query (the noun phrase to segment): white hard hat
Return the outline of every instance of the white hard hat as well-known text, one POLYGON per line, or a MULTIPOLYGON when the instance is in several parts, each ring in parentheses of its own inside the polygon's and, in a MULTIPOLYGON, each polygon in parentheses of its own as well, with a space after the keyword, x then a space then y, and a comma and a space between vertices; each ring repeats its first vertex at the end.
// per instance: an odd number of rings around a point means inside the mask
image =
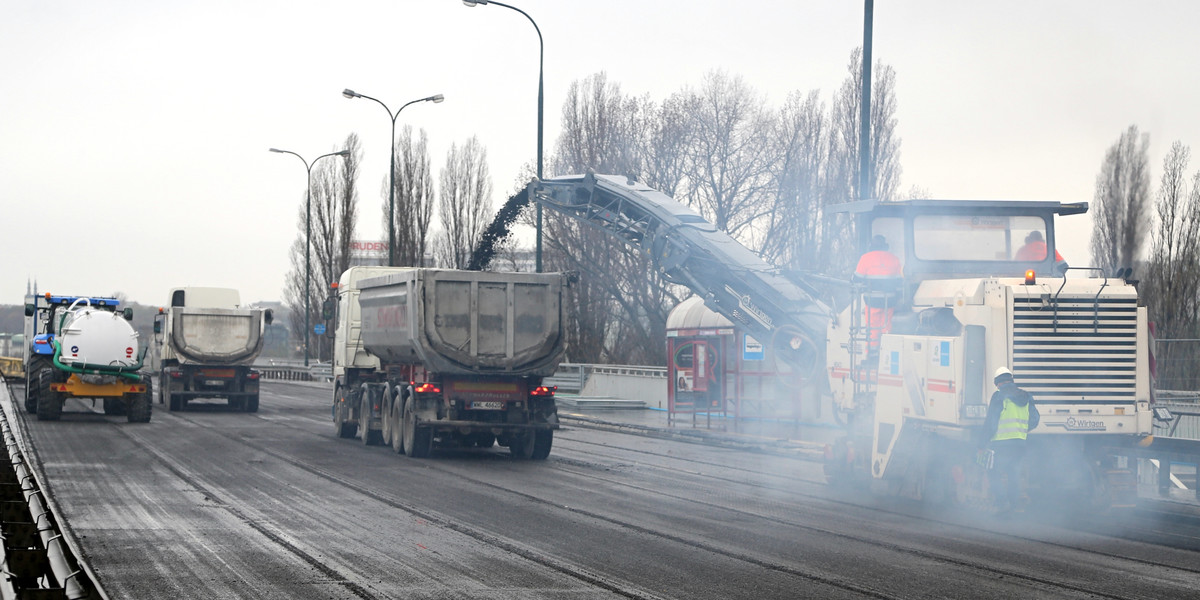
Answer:
POLYGON ((1001 366, 995 371, 993 379, 997 379, 1004 376, 1012 377, 1012 373, 1006 366, 1001 366))

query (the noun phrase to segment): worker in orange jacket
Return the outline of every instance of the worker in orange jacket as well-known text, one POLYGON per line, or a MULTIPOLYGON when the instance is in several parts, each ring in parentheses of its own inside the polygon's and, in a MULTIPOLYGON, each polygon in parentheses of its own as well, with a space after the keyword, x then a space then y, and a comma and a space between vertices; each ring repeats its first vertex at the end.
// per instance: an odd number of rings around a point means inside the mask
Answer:
MULTIPOLYGON (((861 256, 855 269, 855 279, 867 282, 869 287, 873 280, 894 280, 902 277, 902 268, 898 257, 890 252, 886 238, 881 235, 874 235, 870 244, 869 251, 861 256)), ((864 322, 869 332, 869 348, 878 348, 880 334, 890 331, 895 301, 885 302, 881 305, 873 305, 869 296, 864 304, 864 322)))
MULTIPOLYGON (((1034 230, 1027 235, 1024 245, 1018 249, 1014 256, 1014 260, 1021 261, 1041 261, 1045 259, 1047 254, 1047 245, 1040 230, 1034 230)), ((1059 274, 1064 273, 1069 266, 1060 253, 1056 249, 1054 270, 1059 274)))

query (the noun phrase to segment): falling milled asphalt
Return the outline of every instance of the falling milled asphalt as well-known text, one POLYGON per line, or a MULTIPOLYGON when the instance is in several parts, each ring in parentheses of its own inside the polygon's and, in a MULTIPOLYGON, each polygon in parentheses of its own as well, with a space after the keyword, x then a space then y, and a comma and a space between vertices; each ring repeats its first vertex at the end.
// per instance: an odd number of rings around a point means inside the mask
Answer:
POLYGON ((196 403, 188 412, 170 412, 158 403, 150 424, 131 424, 72 401, 60 422, 42 422, 23 414, 24 433, 70 533, 110 598, 454 598, 1014 598, 1188 598, 1200 593, 1200 536, 1162 522, 1092 530, 1041 516, 1003 522, 974 513, 932 509, 860 493, 837 492, 824 485, 819 462, 568 425, 556 435, 553 452, 546 462, 513 461, 504 449, 435 452, 431 459, 411 460, 386 448, 336 437, 329 419, 328 390, 287 383, 265 383, 258 414, 231 412, 221 404, 196 403))

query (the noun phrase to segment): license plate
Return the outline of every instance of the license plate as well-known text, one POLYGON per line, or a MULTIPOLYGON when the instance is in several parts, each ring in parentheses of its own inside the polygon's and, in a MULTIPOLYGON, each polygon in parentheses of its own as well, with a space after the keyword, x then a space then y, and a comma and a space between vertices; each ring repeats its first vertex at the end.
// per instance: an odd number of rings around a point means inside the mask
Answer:
POLYGON ((477 401, 471 403, 471 408, 475 410, 503 410, 505 406, 505 402, 493 401, 477 401))
POLYGON ((226 383, 222 380, 213 380, 205 380, 205 385, 214 386, 222 386, 226 383))

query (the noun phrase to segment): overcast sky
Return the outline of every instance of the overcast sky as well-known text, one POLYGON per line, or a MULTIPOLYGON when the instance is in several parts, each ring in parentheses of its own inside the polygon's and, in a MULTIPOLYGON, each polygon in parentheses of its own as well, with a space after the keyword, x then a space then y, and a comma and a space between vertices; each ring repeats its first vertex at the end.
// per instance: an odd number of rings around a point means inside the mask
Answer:
MULTIPOLYGON (((523 15, 499 6, 465 7, 460 0, 373 0, 311 1, 11 0, 0 6, 0 212, 4 249, 0 265, 0 304, 20 304, 28 278, 55 294, 103 294, 119 291, 144 304, 163 304, 171 287, 194 285, 237 287, 245 303, 280 299, 305 187, 305 168, 295 157, 267 152, 271 146, 313 157, 335 150, 352 131, 361 135, 365 152, 361 178, 358 238, 380 239, 390 124, 382 106, 340 96, 345 87, 380 99, 394 109, 410 100, 442 92, 446 102, 409 105, 397 122, 428 130, 435 172, 441 168, 449 145, 476 134, 487 148, 498 207, 513 187, 521 164, 534 160, 536 145, 537 35, 523 15)), ((1155 189, 1163 157, 1173 141, 1200 145, 1200 83, 1195 67, 1200 3, 1187 1, 877 0, 874 12, 874 55, 896 70, 903 190, 918 186, 941 198, 1091 201, 1103 154, 1130 124, 1148 132, 1155 189)), ((826 102, 843 80, 851 51, 862 43, 863 2, 855 0, 596 0, 510 0, 537 20, 545 40, 546 155, 558 137, 561 102, 570 83, 602 70, 627 93, 662 99, 716 68, 741 76, 777 107, 790 91, 819 89, 826 102)), ((1060 250, 1074 266, 1086 263, 1091 224, 1085 215, 1060 222, 1060 250)))

